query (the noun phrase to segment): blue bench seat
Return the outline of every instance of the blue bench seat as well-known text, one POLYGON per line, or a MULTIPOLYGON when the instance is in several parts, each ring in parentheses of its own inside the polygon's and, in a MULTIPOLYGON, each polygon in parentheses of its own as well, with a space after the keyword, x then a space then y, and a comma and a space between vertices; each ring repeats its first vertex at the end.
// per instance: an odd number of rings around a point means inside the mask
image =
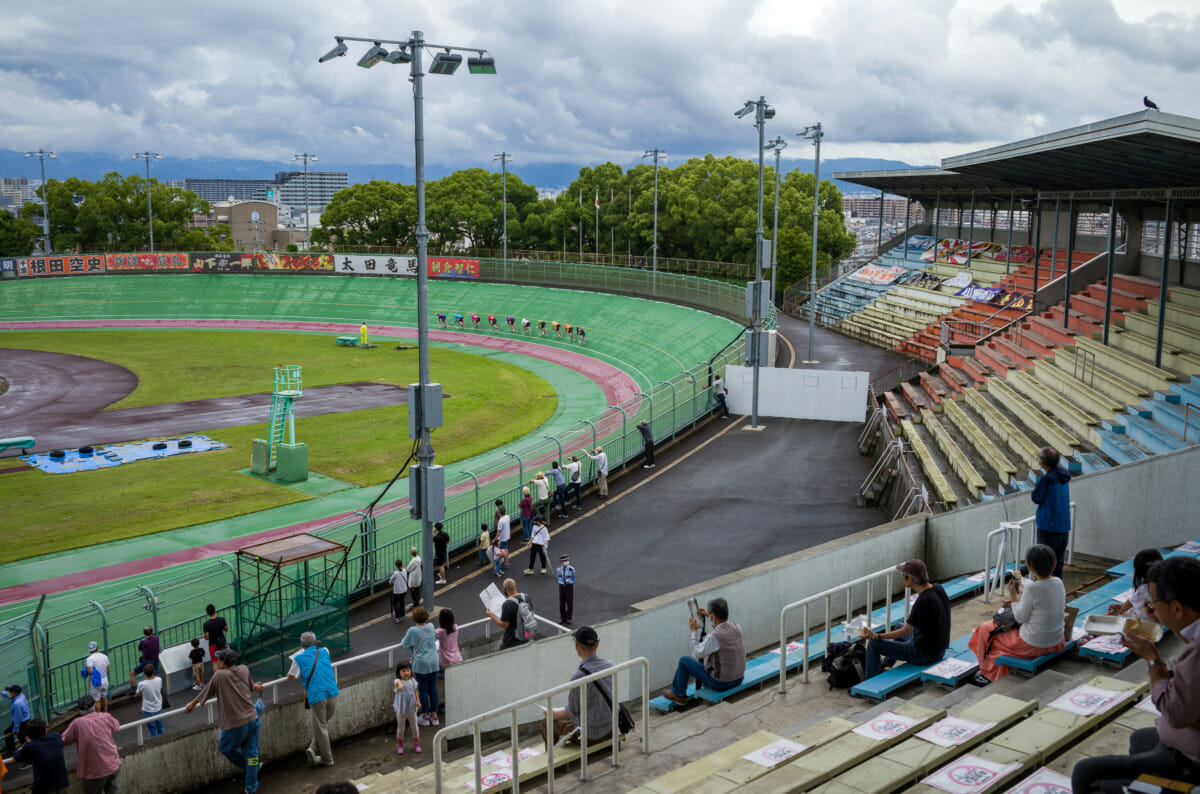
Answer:
MULTIPOLYGON (((922 665, 910 663, 901 663, 850 688, 850 695, 881 701, 896 690, 922 679, 922 675, 931 665, 922 665)), ((968 652, 969 636, 963 636, 951 642, 940 661, 968 652)))
POLYGON ((995 659, 995 663, 1030 675, 1034 674, 1044 666, 1055 659, 1075 649, 1077 644, 1074 640, 1067 642, 1062 650, 1033 658, 1022 658, 1004 655, 999 656, 995 659))

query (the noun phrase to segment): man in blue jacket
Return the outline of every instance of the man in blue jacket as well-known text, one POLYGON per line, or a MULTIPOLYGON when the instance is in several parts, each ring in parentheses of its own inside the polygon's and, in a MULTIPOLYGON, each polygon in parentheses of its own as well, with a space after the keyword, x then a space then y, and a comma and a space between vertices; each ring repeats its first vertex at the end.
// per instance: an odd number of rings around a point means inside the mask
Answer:
POLYGON ((4 737, 5 741, 5 754, 11 756, 17 748, 18 741, 23 744, 26 738, 25 725, 31 718, 31 710, 27 699, 19 685, 14 684, 7 687, 0 695, 11 700, 10 714, 12 721, 12 725, 4 737))
POLYGON ((1067 550, 1070 530, 1070 506, 1069 481, 1072 475, 1064 468, 1060 467, 1060 454, 1052 447, 1044 447, 1038 452, 1039 461, 1044 471, 1032 493, 1032 501, 1038 506, 1036 512, 1037 543, 1046 545, 1053 549, 1057 559, 1053 575, 1061 579, 1063 571, 1063 565, 1067 550))
POLYGON ((328 648, 319 647, 314 633, 305 631, 300 637, 301 651, 292 657, 293 662, 287 677, 300 680, 304 688, 312 725, 313 737, 306 751, 308 762, 312 765, 333 766, 333 759, 328 724, 335 711, 336 699, 339 693, 328 648))

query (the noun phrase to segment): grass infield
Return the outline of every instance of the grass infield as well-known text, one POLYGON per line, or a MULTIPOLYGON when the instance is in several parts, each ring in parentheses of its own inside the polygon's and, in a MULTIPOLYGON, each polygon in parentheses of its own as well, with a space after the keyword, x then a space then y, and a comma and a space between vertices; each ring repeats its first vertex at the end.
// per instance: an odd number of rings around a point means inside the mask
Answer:
MULTIPOLYGON (((173 457, 91 472, 51 475, 35 470, 0 475, 0 527, 8 541, 0 549, 0 563, 227 518, 305 500, 305 494, 238 473, 250 463, 251 439, 267 437, 266 409, 263 424, 199 432, 231 445, 228 450, 173 457)), ((129 368, 140 379, 137 389, 112 407, 127 407, 270 391, 277 364, 301 364, 304 387, 363 381, 402 385, 417 381, 417 351, 394 351, 395 341, 367 351, 335 347, 327 335, 201 331, 148 330, 144 331, 50 331, 5 333, 4 347, 66 353, 102 359, 129 368)), ((551 384, 529 371, 492 359, 434 347, 430 350, 432 371, 450 398, 444 402, 444 426, 433 433, 440 464, 448 464, 513 441, 552 417, 558 402, 551 384)), ((412 442, 407 438, 407 407, 401 405, 295 419, 297 439, 309 446, 309 470, 362 487, 387 481, 406 457, 412 442)))

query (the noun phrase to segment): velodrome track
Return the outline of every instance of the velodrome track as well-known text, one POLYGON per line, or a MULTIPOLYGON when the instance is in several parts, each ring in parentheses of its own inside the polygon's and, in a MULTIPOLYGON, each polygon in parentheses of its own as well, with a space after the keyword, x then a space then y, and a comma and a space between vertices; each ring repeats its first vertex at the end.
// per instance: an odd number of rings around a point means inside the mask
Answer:
MULTIPOLYGON (((356 333, 359 322, 368 322, 373 336, 399 338, 415 337, 415 282, 410 280, 205 274, 124 276, 26 281, 3 285, 7 300, 0 309, 0 328, 170 326, 174 324, 248 330, 283 327, 301 332, 356 333)), ((434 281, 430 285, 432 311, 524 316, 582 324, 590 332, 587 348, 551 338, 434 330, 431 335, 437 343, 456 346, 467 344, 530 362, 553 362, 554 368, 577 376, 565 386, 551 378, 560 397, 560 409, 550 423, 531 432, 531 438, 575 426, 581 441, 579 420, 707 358, 737 335, 738 324, 694 309, 640 299, 537 287, 434 281)), ((265 532, 289 533, 326 527, 373 498, 379 488, 365 489, 226 521, 28 560, 0 568, 4 603, 14 604, 37 593, 76 590, 51 597, 47 614, 128 591, 145 579, 185 573, 176 563, 195 563, 233 551, 265 532)), ((454 467, 495 468, 494 480, 515 474, 515 466, 495 467, 497 451, 454 467)), ((402 489, 391 508, 406 504, 402 489)), ((528 470, 543 463, 533 459, 525 464, 528 470)))

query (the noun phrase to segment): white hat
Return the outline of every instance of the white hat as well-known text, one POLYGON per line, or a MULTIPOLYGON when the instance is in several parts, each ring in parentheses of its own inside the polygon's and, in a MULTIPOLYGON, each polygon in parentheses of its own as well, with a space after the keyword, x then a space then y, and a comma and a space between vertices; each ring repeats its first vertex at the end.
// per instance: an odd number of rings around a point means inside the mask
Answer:
POLYGON ((92 653, 97 652, 99 645, 94 641, 90 641, 88 644, 88 651, 92 653))

